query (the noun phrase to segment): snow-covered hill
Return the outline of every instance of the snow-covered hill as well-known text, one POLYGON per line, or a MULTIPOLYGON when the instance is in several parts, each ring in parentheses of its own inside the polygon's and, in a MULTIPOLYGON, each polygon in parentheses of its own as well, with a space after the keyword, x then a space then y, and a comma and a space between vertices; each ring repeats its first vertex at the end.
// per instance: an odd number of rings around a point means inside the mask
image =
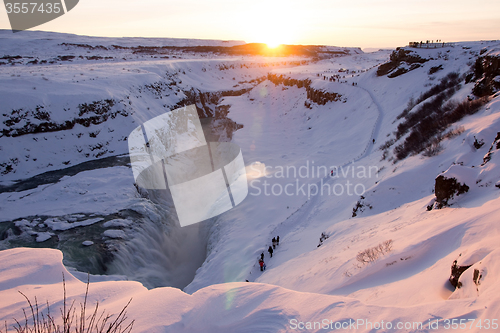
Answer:
MULTIPOLYGON (((78 302, 84 293, 84 274, 73 269, 68 272, 61 262, 71 267, 101 275, 91 275, 90 296, 115 313, 133 296, 129 311, 137 332, 263 332, 322 331, 343 328, 361 332, 382 331, 440 332, 457 327, 473 332, 497 330, 500 311, 497 283, 500 231, 496 220, 500 209, 500 107, 498 61, 499 42, 465 42, 434 49, 406 48, 364 54, 357 52, 325 59, 238 57, 183 53, 158 56, 131 53, 108 45, 119 45, 114 40, 98 41, 107 49, 84 48, 60 44, 92 44, 83 37, 54 36, 57 46, 28 35, 22 41, 3 36, 4 66, 0 66, 1 133, 0 246, 0 321, 22 317, 23 298, 17 291, 48 301, 53 309, 60 306, 61 270, 66 273, 68 294, 78 302), (179 228, 170 213, 172 205, 135 186, 128 163, 126 138, 132 129, 154 117, 186 103, 195 103, 204 119, 204 130, 217 140, 231 140, 241 147, 247 168, 249 195, 239 206, 217 217, 191 227, 179 228), (30 43, 36 43, 38 58, 55 59, 53 63, 26 63, 30 43), (456 290, 449 281, 453 262, 463 271, 456 290), (49 48, 66 48, 75 58, 63 60, 49 48), (281 237, 271 259, 267 250, 276 235, 281 237), (265 255, 266 270, 261 272, 256 258, 265 255), (23 247, 48 247, 54 249, 27 249, 23 247)), ((170 45, 168 41, 133 40, 126 45, 170 45)))

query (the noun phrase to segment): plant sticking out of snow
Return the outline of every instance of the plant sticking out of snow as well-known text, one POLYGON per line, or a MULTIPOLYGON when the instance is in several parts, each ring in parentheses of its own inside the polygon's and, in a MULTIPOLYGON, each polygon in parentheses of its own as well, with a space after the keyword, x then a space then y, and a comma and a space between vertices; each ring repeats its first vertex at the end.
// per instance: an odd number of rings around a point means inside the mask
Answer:
MULTIPOLYGON (((135 320, 133 320, 127 324, 127 309, 132 299, 124 306, 118 315, 106 314, 104 310, 99 312, 99 304, 97 301, 93 311, 89 316, 87 313, 87 300, 88 296, 89 280, 87 281, 84 302, 80 304, 80 311, 78 313, 73 301, 69 307, 67 306, 65 277, 63 273, 63 309, 59 309, 63 326, 58 325, 56 318, 50 313, 49 305, 47 301, 47 313, 45 314, 40 310, 36 296, 33 304, 26 295, 19 291, 19 292, 26 300, 29 306, 31 314, 31 324, 24 308, 24 324, 22 324, 16 319, 14 328, 17 333, 68 333, 72 332, 79 333, 130 333, 133 327, 135 320)), ((9 332, 5 321, 5 333, 9 332)), ((0 333, 4 333, 1 329, 0 333)))
POLYGON ((443 134, 439 133, 432 139, 428 145, 424 150, 422 154, 423 156, 430 157, 438 155, 443 149, 442 144, 441 146, 441 141, 445 139, 451 139, 462 134, 465 130, 463 126, 462 126, 455 128, 448 131, 443 134))
POLYGON ((495 151, 500 149, 500 132, 497 132, 497 134, 492 144, 489 149, 487 154, 483 157, 483 163, 480 165, 483 166, 491 160, 492 156, 495 152, 495 151))
POLYGON ((318 246, 316 247, 320 247, 323 243, 325 240, 329 238, 329 235, 324 232, 322 232, 320 237, 318 246))
POLYGON ((356 260, 363 264, 363 265, 368 263, 375 262, 379 257, 384 255, 392 251, 393 242, 392 239, 390 239, 385 241, 374 247, 365 249, 365 250, 358 253, 356 257, 356 260))
POLYGON ((423 156, 430 157, 438 155, 443 149, 443 148, 440 142, 440 138, 436 137, 438 138, 433 139, 429 145, 427 146, 422 154, 423 156))
POLYGON ((360 212, 364 212, 364 207, 369 207, 369 209, 372 209, 373 207, 371 204, 364 202, 365 197, 364 196, 360 196, 360 200, 356 202, 355 207, 353 207, 352 217, 356 217, 357 215, 358 209, 360 212))
POLYGON ((484 145, 484 141, 483 139, 477 140, 477 139, 474 135, 474 141, 473 145, 475 149, 479 149, 484 145))
POLYGON ((476 286, 476 289, 479 293, 479 289, 478 288, 481 283, 480 281, 482 277, 482 276, 481 272, 477 269, 474 269, 473 277, 473 281, 476 286))
MULTIPOLYGON (((453 87, 441 93, 428 102, 423 103, 419 109, 411 113, 403 122, 399 124, 396 134, 397 139, 401 138, 409 132, 411 133, 405 137, 404 142, 394 148, 394 152, 398 160, 402 160, 408 156, 418 154, 426 148, 431 140, 442 133, 449 125, 458 121, 464 117, 476 113, 483 105, 489 101, 489 97, 486 97, 473 100, 466 99, 458 104, 452 101, 445 103, 443 102, 452 96, 457 88, 453 87)), ((479 141, 475 147, 482 147, 479 141)))

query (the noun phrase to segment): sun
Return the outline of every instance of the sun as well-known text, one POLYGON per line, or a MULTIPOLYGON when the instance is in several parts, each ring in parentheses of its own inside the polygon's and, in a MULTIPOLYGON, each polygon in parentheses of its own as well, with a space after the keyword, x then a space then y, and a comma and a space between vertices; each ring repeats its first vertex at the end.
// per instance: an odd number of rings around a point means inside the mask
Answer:
POLYGON ((288 25, 277 21, 273 21, 265 25, 253 28, 253 36, 252 40, 256 42, 266 44, 269 49, 273 50, 283 45, 289 45, 294 43, 295 37, 295 31, 291 29, 284 29, 283 27, 288 25))
POLYGON ((257 6, 250 8, 247 17, 249 18, 242 27, 248 37, 242 39, 255 43, 265 43, 270 50, 274 51, 277 47, 285 45, 293 45, 302 39, 302 26, 298 24, 290 24, 293 22, 301 22, 304 18, 304 11, 295 7, 290 5, 289 1, 285 0, 275 0, 266 2, 265 7, 257 6))
POLYGON ((268 48, 273 49, 274 49, 280 46, 281 45, 283 45, 280 42, 276 41, 268 41, 264 43, 266 44, 268 48))

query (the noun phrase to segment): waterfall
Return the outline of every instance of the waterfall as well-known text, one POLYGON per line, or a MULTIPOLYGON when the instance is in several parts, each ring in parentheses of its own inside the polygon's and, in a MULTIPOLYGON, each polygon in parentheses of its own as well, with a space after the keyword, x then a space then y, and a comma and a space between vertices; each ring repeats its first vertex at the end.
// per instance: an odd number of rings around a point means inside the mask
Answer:
POLYGON ((129 239, 117 245, 113 261, 109 264, 107 274, 126 275, 129 279, 141 282, 145 287, 150 288, 169 286, 182 289, 192 281, 198 268, 202 265, 206 257, 206 248, 209 228, 211 224, 211 220, 183 227, 174 219, 173 206, 168 191, 160 190, 148 190, 147 194, 154 209, 145 209, 141 211, 142 218, 134 224, 129 239))

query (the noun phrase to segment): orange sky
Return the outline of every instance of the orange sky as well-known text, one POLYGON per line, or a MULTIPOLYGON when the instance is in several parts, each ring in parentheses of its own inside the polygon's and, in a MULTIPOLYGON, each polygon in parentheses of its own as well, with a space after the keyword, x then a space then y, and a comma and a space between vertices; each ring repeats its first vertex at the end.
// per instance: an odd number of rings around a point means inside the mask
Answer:
MULTIPOLYGON (((32 29, 96 36, 133 37, 164 37, 243 40, 247 42, 255 42, 299 44, 317 44, 368 47, 392 47, 405 45, 410 41, 438 39, 446 41, 459 41, 489 39, 500 39, 500 0, 479 0, 474 2, 459 0, 383 0, 331 1, 263 0, 248 1, 226 0, 200 1, 190 0, 178 1, 168 0, 105 0, 81 0, 73 10, 61 17, 32 29)), ((11 29, 4 7, 0 12, 0 29, 11 29)))

